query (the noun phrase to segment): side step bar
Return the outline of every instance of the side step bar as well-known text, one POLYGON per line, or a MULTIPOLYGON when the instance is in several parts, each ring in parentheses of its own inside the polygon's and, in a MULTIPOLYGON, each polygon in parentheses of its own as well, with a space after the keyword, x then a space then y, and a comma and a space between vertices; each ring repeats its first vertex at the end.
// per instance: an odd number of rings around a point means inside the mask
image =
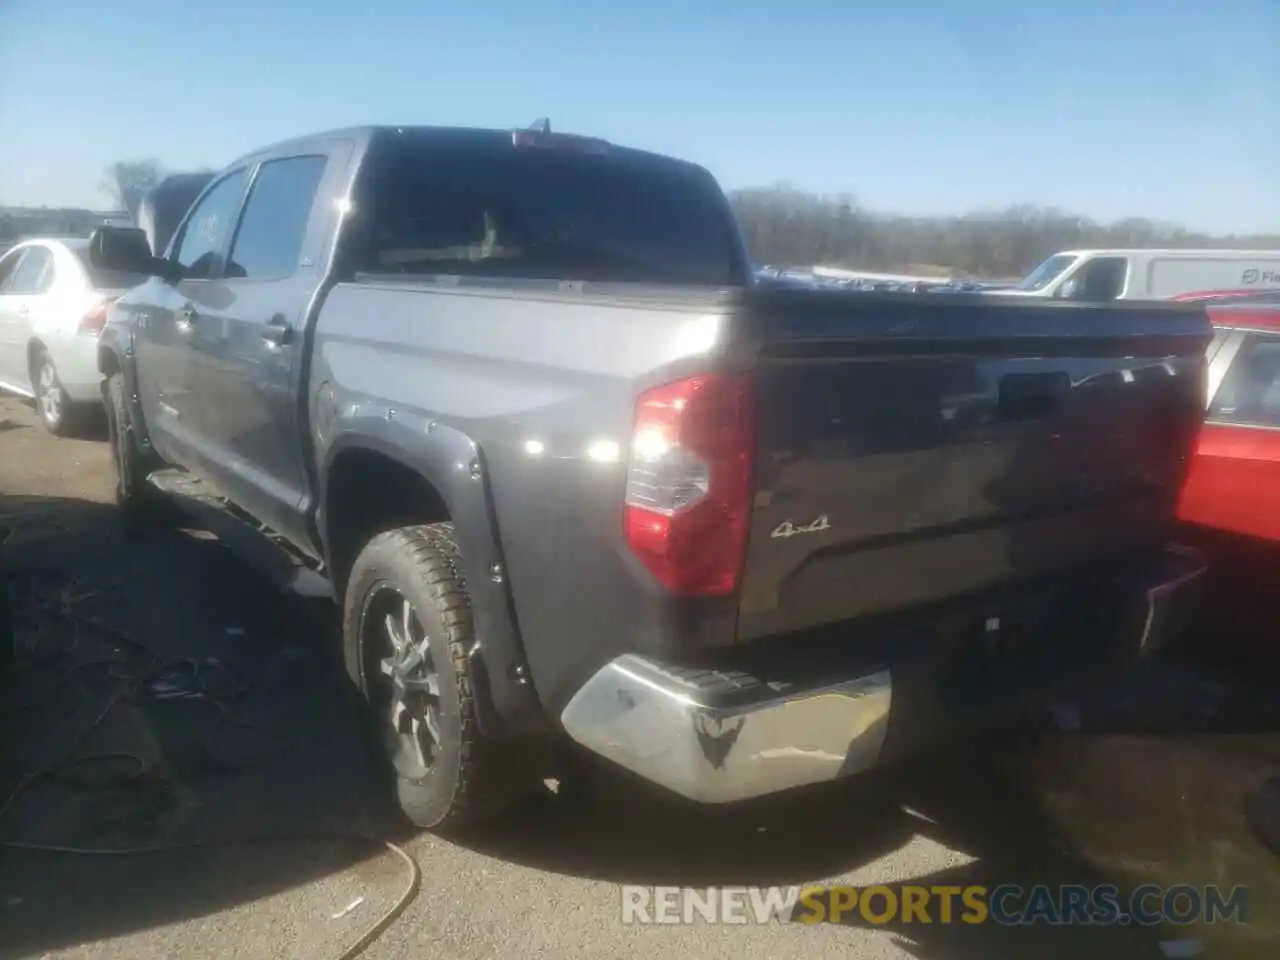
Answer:
POLYGON ((154 472, 148 477, 148 482, 162 492, 201 527, 210 531, 260 574, 269 579, 283 592, 291 592, 304 597, 333 599, 333 588, 327 577, 309 565, 305 559, 238 514, 221 498, 214 494, 199 480, 180 470, 167 469, 154 472))

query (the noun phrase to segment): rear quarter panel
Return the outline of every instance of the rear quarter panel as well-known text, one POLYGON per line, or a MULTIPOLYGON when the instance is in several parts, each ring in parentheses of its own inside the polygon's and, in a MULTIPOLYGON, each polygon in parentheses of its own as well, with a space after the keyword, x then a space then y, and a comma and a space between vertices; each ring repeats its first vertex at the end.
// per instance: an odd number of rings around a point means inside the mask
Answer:
POLYGON ((720 301, 714 297, 594 296, 550 289, 538 292, 379 282, 337 285, 326 298, 317 323, 309 399, 320 475, 344 445, 371 443, 397 454, 436 485, 455 517, 477 515, 467 504, 481 498, 489 530, 459 529, 470 584, 491 583, 492 571, 474 566, 490 541, 497 548, 534 685, 544 704, 557 712, 579 683, 604 661, 630 649, 661 653, 670 636, 667 604, 622 544, 620 517, 634 396, 641 389, 706 367, 721 330, 720 301))
POLYGON ((53 247, 58 279, 49 293, 33 298, 29 332, 30 341, 39 343, 49 352, 65 388, 73 400, 84 402, 99 399, 97 363, 97 338, 77 331, 82 318, 100 300, 100 296, 87 287, 82 269, 72 253, 60 247, 53 247))

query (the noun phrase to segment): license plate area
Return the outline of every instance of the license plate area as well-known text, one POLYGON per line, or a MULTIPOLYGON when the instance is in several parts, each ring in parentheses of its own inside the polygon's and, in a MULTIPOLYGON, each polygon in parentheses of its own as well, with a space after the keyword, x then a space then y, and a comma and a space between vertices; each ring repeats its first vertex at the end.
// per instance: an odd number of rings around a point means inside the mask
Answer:
POLYGON ((939 650, 942 655, 940 685, 943 702, 954 708, 975 706, 1047 686, 1065 675, 1105 660, 1116 638, 1114 592, 1094 579, 994 598, 975 610, 950 618, 940 626, 939 650))

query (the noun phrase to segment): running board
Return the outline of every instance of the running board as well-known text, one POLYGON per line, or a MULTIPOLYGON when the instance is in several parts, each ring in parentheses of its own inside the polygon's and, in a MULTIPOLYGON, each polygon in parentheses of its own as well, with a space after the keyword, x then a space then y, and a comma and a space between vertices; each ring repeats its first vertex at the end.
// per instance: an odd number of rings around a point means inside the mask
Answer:
POLYGON ((283 592, 291 592, 304 597, 333 599, 332 584, 322 573, 310 566, 304 558, 271 534, 248 521, 198 479, 181 470, 166 469, 151 473, 147 481, 164 494, 203 528, 209 530, 261 575, 269 579, 283 592))

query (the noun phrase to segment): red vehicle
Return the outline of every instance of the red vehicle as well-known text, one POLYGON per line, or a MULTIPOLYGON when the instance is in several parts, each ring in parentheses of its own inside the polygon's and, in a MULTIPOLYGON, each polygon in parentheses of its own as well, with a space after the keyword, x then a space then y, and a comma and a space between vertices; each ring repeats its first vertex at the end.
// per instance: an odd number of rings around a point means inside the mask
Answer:
POLYGON ((1280 290, 1262 291, 1255 289, 1224 289, 1218 290, 1195 291, 1176 295, 1168 299, 1181 302, 1192 301, 1226 301, 1273 302, 1280 303, 1280 290))
POLYGON ((1212 640, 1204 653, 1268 675, 1275 668, 1280 651, 1272 629, 1259 628, 1280 616, 1280 294, 1204 301, 1216 333, 1208 349, 1207 415, 1181 496, 1178 515, 1184 523, 1183 538, 1206 551, 1212 561, 1204 585, 1204 615, 1198 634, 1212 640))
POLYGON ((1179 519, 1212 530, 1280 543, 1280 294, 1263 295, 1206 304, 1216 334, 1208 349, 1209 365, 1206 420, 1181 498, 1179 519))

